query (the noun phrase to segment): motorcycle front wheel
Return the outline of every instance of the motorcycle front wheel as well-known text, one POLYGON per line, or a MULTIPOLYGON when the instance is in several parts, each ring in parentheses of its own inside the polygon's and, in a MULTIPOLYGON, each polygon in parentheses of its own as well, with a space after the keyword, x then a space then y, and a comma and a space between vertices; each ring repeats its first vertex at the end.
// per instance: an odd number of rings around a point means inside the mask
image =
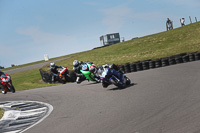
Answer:
POLYGON ((126 76, 124 77, 126 85, 130 85, 131 84, 131 80, 127 77, 126 76))
POLYGON ((113 84, 119 88, 122 89, 125 87, 122 83, 116 80, 112 79, 111 80, 112 84, 113 84))
POLYGON ((8 92, 3 90, 2 89, 2 94, 6 94, 8 92))
POLYGON ((13 85, 9 85, 10 89, 11 92, 14 93, 15 93, 15 89, 13 85))

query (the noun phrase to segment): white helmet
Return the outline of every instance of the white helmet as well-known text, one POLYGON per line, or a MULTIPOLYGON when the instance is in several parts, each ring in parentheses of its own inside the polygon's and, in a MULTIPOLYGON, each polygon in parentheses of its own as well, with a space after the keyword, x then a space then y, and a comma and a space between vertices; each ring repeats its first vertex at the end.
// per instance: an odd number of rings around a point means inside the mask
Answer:
POLYGON ((53 62, 51 63, 50 64, 51 67, 55 67, 55 63, 53 62))
POLYGON ((97 72, 97 68, 96 65, 92 64, 89 69, 90 72, 92 73, 96 73, 97 72))
POLYGON ((73 62, 73 66, 76 67, 80 66, 79 65, 79 61, 78 60, 74 60, 73 62))

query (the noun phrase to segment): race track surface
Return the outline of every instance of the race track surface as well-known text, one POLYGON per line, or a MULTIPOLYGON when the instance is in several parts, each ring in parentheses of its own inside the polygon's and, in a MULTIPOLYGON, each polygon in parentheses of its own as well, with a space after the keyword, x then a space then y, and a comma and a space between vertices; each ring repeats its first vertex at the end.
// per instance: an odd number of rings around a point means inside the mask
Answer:
POLYGON ((199 70, 200 61, 193 62, 175 65, 127 74, 128 77, 135 83, 125 89, 119 90, 112 85, 107 88, 102 88, 101 84, 93 84, 95 83, 85 81, 80 84, 72 83, 58 86, 41 88, 30 90, 16 92, 15 94, 9 93, 5 95, 1 94, 0 97, 0 101, 24 100, 39 101, 51 104, 54 108, 51 114, 43 121, 25 132, 28 133, 196 133, 200 132, 200 68, 199 70))

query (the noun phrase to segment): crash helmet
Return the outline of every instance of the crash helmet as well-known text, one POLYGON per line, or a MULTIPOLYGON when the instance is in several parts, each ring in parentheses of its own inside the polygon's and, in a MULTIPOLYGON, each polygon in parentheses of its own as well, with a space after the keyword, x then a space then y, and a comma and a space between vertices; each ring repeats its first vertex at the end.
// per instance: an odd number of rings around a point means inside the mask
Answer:
POLYGON ((55 63, 53 62, 51 63, 50 64, 51 67, 55 67, 55 63))
POLYGON ((73 66, 76 67, 80 66, 79 65, 79 61, 78 60, 74 60, 73 62, 73 66))
POLYGON ((97 68, 96 65, 92 64, 89 69, 90 72, 92 73, 96 73, 97 72, 97 68))

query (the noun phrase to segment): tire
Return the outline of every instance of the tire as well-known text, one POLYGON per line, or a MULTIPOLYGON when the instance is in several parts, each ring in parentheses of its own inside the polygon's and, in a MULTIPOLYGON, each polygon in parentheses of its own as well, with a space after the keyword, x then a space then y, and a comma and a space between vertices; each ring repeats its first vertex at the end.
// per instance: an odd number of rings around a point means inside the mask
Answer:
POLYGON ((126 81, 126 85, 130 85, 131 84, 131 80, 127 77, 125 76, 124 80, 125 78, 126 81))
POLYGON ((136 63, 137 72, 138 71, 142 71, 143 69, 142 64, 143 63, 140 62, 136 63))
POLYGON ((103 89, 104 88, 106 88, 110 85, 108 83, 104 82, 102 82, 103 89))
POLYGON ((2 89, 2 94, 6 94, 8 92, 3 90, 2 89))
POLYGON ((200 53, 196 53, 194 54, 195 56, 195 60, 200 60, 200 53))
POLYGON ((131 72, 130 67, 130 63, 128 63, 124 65, 125 73, 130 73, 131 72))
POLYGON ((173 65, 177 63, 176 62, 175 58, 169 58, 169 65, 173 65))
POLYGON ((44 73, 45 72, 41 69, 39 69, 40 73, 41 76, 43 81, 45 82, 44 73))
POLYGON ((14 93, 15 93, 15 89, 13 85, 9 86, 11 87, 11 92, 14 93))
POLYGON ((124 65, 120 65, 119 67, 120 71, 125 72, 125 68, 124 65))
POLYGON ((50 77, 52 77, 50 73, 45 72, 43 81, 47 83, 52 83, 52 78, 50 77))
POLYGON ((113 79, 111 79, 111 83, 118 87, 118 88, 122 89, 126 86, 122 86, 124 85, 119 82, 113 79))
POLYGON ((137 71, 136 64, 135 63, 131 63, 130 66, 131 73, 132 72, 136 72, 137 71))
POLYGON ((120 82, 115 81, 117 80, 112 79, 110 80, 112 84, 113 84, 119 88, 121 88, 120 84, 118 83, 120 82))
POLYGON ((168 57, 163 58, 161 59, 162 67, 169 66, 169 61, 168 57))
POLYGON ((176 56, 175 58, 176 64, 184 63, 183 62, 183 60, 181 56, 176 56))
POLYGON ((162 67, 162 63, 160 59, 159 59, 155 61, 155 67, 157 68, 162 67))
POLYGON ((184 63, 189 62, 189 55, 186 55, 182 57, 184 63))
POLYGON ((155 61, 150 61, 149 64, 149 68, 151 69, 155 68, 155 61))
POLYGON ((193 53, 190 53, 189 56, 189 60, 190 62, 195 61, 195 57, 193 53))
POLYGON ((142 62, 143 71, 144 70, 148 70, 149 68, 149 61, 146 61, 142 62))

